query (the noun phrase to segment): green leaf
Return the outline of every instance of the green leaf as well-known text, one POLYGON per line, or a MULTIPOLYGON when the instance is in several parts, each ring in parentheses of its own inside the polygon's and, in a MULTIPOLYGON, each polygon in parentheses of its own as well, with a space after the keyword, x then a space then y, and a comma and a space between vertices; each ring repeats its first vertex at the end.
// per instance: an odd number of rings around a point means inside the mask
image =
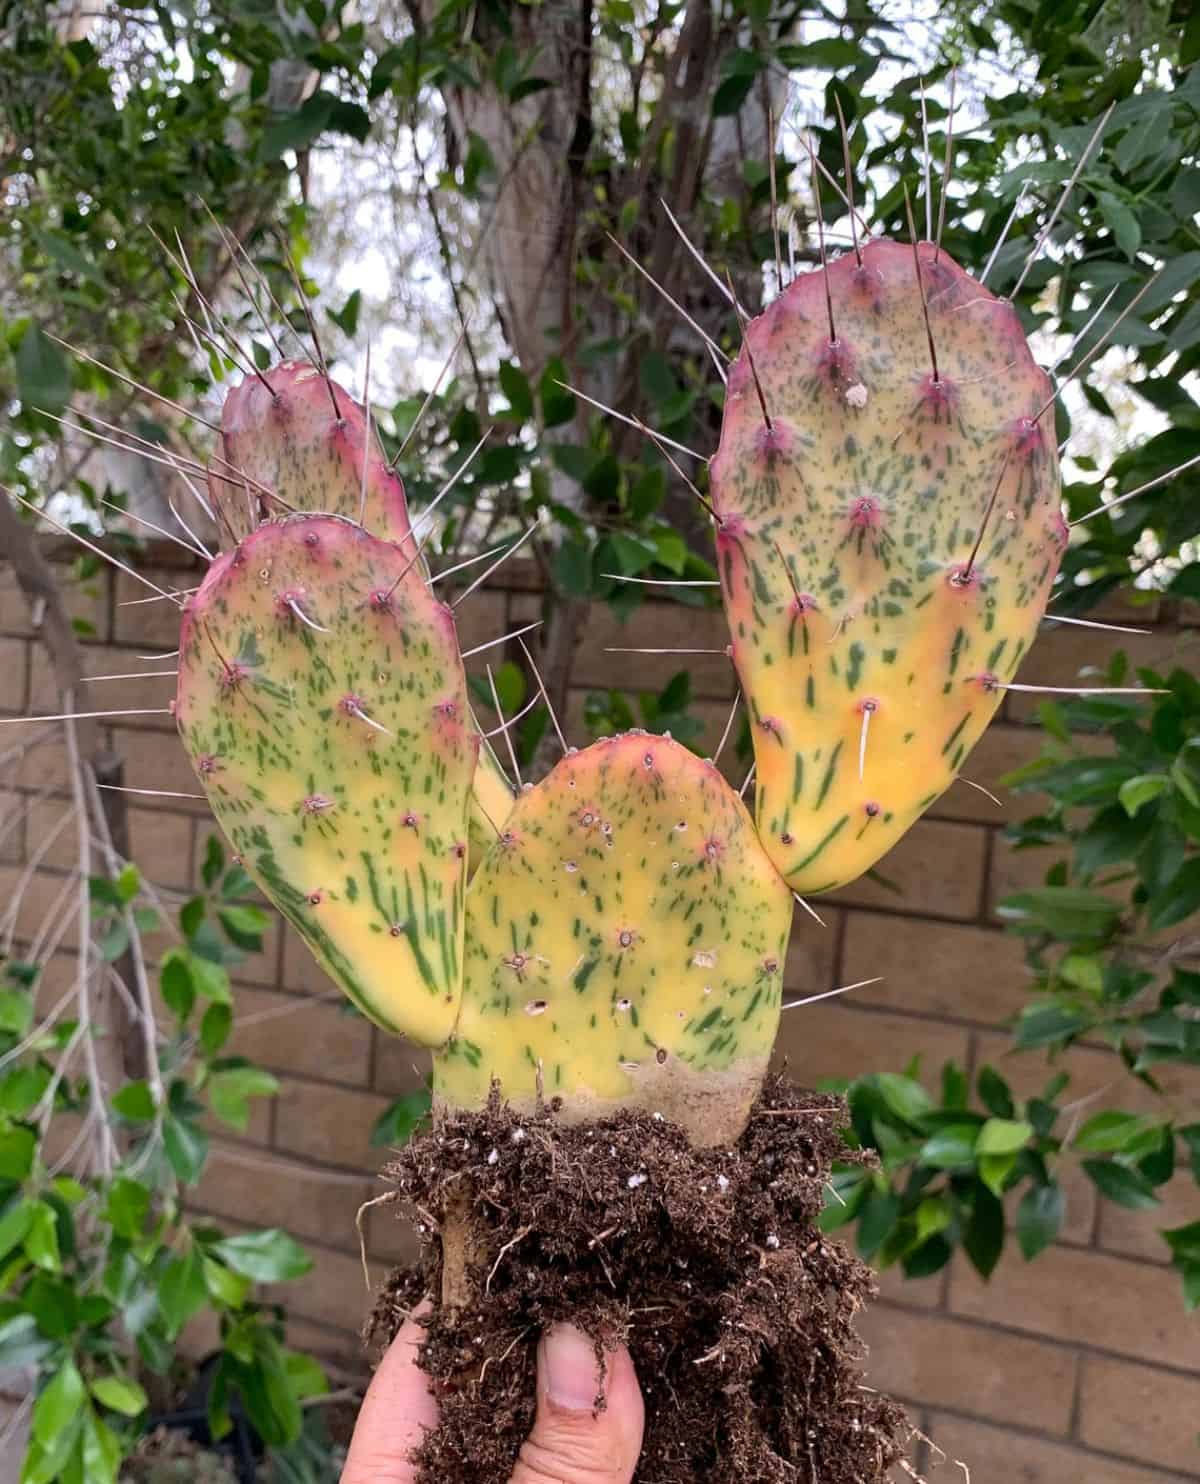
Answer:
POLYGON ((259 952, 262 947, 262 937, 269 921, 267 914, 260 908, 249 905, 223 905, 218 909, 217 916, 228 937, 239 948, 248 952, 259 952))
POLYGON ((1066 1043, 1090 1026, 1090 1019, 1078 1012, 1056 1004, 1035 1004, 1024 1007, 1019 1017, 1015 1037, 1016 1049, 1030 1049, 1038 1047, 1066 1043))
POLYGON ((53 1340, 40 1333, 37 1318, 31 1313, 17 1313, 6 1319, 0 1319, 0 1371, 8 1370, 13 1371, 41 1365, 54 1348, 53 1340))
POLYGON ((260 157, 265 161, 275 160, 288 151, 304 152, 324 132, 346 133, 360 142, 367 138, 370 130, 370 117, 359 105, 338 98, 330 93, 318 91, 304 101, 297 110, 278 116, 264 131, 259 149, 260 157))
POLYGON ((539 381, 539 396, 542 406, 542 419, 544 427, 548 429, 568 423, 574 418, 576 410, 576 397, 561 384, 569 381, 566 363, 560 357, 554 357, 547 363, 539 381))
POLYGON ((1065 1198, 1057 1181, 1052 1180, 1046 1183, 1031 1186, 1024 1194, 1017 1208, 1016 1227, 1018 1243, 1026 1260, 1031 1260, 1057 1239, 1065 1214, 1065 1198))
POLYGON ((31 1172, 37 1137, 32 1130, 20 1125, 15 1125, 0 1134, 0 1178, 21 1183, 31 1172))
POLYGON ((185 1255, 171 1260, 164 1269, 157 1285, 158 1305, 171 1337, 175 1337, 192 1316, 205 1305, 207 1292, 200 1254, 194 1246, 185 1255))
POLYGON ((1173 1260, 1177 1262, 1200 1262, 1200 1221, 1196 1221, 1180 1227, 1162 1230, 1161 1234, 1170 1247, 1173 1260))
POLYGON ((1109 1153, 1120 1152, 1137 1135, 1143 1132, 1147 1125, 1147 1120, 1137 1115, 1113 1110, 1099 1113, 1087 1121, 1078 1132, 1072 1146, 1081 1151, 1096 1153, 1109 1153))
POLYGON ((231 1032, 233 1024, 233 1013, 230 1005, 220 1003, 209 1005, 201 1021, 200 1032, 200 1044, 205 1055, 209 1057, 215 1056, 225 1044, 231 1032))
POLYGON ((909 1123, 915 1123, 934 1106, 931 1098, 923 1086, 915 1079, 898 1074, 884 1073, 873 1079, 885 1103, 890 1110, 909 1123))
POLYGON ((141 1235, 150 1209, 151 1193, 147 1186, 127 1176, 117 1176, 110 1186, 103 1211, 104 1218, 108 1221, 117 1235, 133 1240, 141 1235))
POLYGON ((32 1025, 34 1011, 33 998, 28 991, 20 989, 0 990, 0 1034, 8 1033, 16 1037, 24 1037, 32 1025))
POLYGON ((379 1118, 372 1129, 370 1140, 371 1146, 398 1147, 407 1143, 431 1112, 431 1096, 427 1088, 405 1095, 394 1101, 379 1118))
POLYGON ((960 1122, 941 1129, 925 1142, 921 1148, 919 1157, 922 1162, 944 1170, 974 1165, 978 1125, 960 1122))
POLYGON ((24 1243, 25 1253, 36 1266, 50 1272, 60 1271, 62 1264, 59 1248, 57 1216, 53 1208, 39 1201, 33 1205, 30 1224, 24 1243))
POLYGON ((315 1396, 328 1394, 329 1382, 323 1369, 314 1357, 305 1353, 286 1349, 283 1353, 283 1361, 289 1384, 295 1397, 301 1400, 315 1396))
POLYGON ((1005 1119, 1012 1118, 1015 1111, 1015 1106, 1009 1086, 1003 1077, 991 1065, 983 1065, 976 1080, 979 1097, 987 1111, 995 1117, 1005 1119))
POLYGON ((155 1114, 155 1106, 149 1085, 144 1079, 128 1083, 118 1091, 112 1099, 112 1107, 125 1119, 132 1122, 143 1122, 152 1120, 155 1114))
POLYGON ((900 1215, 900 1200, 890 1191, 882 1192, 874 1188, 861 1206, 857 1235, 858 1245, 861 1255, 868 1260, 876 1254, 892 1231, 900 1215))
MULTIPOLYGON (((1110 193, 1099 191, 1097 197, 1102 215, 1118 247, 1132 263, 1141 242, 1141 228, 1136 213, 1128 206, 1110 193)), ((1118 342, 1122 338, 1118 331, 1118 342)))
POLYGON ((975 1145, 977 1155, 1002 1155, 1015 1154, 1025 1147, 1034 1132, 1032 1125, 1027 1122, 993 1117, 988 1120, 979 1132, 975 1145))
POLYGON ((356 288, 351 292, 340 310, 327 309, 328 317, 351 339, 356 336, 362 299, 361 290, 356 288))
POLYGON ((32 1416, 32 1437, 44 1447, 52 1444, 57 1437, 67 1433, 78 1421, 78 1413, 84 1404, 86 1394, 83 1379, 73 1357, 67 1355, 36 1401, 32 1416))
POLYGON ((192 1120, 169 1113, 163 1122, 163 1139, 165 1151, 169 1162, 178 1179, 184 1184, 195 1184, 202 1172, 208 1155, 208 1137, 192 1120))
POLYGON ((188 956, 185 950, 174 948, 167 951, 161 962, 159 982, 161 994, 166 1005, 180 1021, 186 1020, 195 1002, 196 994, 188 964, 188 956))
POLYGON ((1014 923, 1033 926, 1068 941, 1087 941, 1106 938, 1113 930, 1120 916, 1120 904, 1098 893, 1080 888, 1061 886, 1045 886, 1010 896, 1000 903, 998 910, 1000 916, 1014 923))
POLYGON ((984 1186, 976 1184, 973 1192, 970 1215, 963 1231, 962 1245, 973 1265, 983 1278, 988 1279, 995 1268, 1003 1249, 1005 1234, 1004 1207, 1000 1199, 984 1186))
POLYGON ((236 1272, 257 1282, 277 1282, 298 1278, 311 1270, 312 1261, 302 1247, 286 1233, 278 1229, 268 1229, 221 1240, 212 1245, 212 1251, 236 1272))
POLYGON ((949 1197, 944 1194, 924 1198, 919 1204, 916 1213, 917 1244, 922 1244, 932 1236, 944 1231, 951 1225, 953 1218, 953 1208, 949 1197))
POLYGON ((1002 1199, 1010 1176, 1016 1165, 1018 1157, 1017 1152, 1000 1154, 988 1154, 980 1155, 977 1162, 979 1178, 990 1192, 1002 1199))
POLYGON ((9 1253, 22 1244, 33 1220, 34 1204, 25 1198, 19 1198, 0 1218, 0 1260, 4 1259, 9 1253))
POLYGON ((90 1383, 91 1393, 103 1406, 126 1417, 135 1417, 150 1406, 144 1389, 132 1378, 111 1373, 93 1378, 90 1383))
POLYGON ((54 415, 61 413, 69 401, 73 391, 70 365, 61 348, 45 334, 39 325, 30 321, 17 349, 15 360, 18 394, 25 410, 39 409, 54 415))
POLYGON ((1194 856, 1185 863, 1165 889, 1150 902, 1148 917, 1150 930, 1157 931, 1175 925, 1190 916, 1200 908, 1200 856, 1194 856))
POLYGON ((510 412, 515 420, 523 422, 532 418, 534 410, 533 392, 525 374, 512 361, 503 361, 499 366, 498 377, 502 391, 508 399, 510 412))
POLYGON ((1170 788, 1170 779, 1164 774, 1143 774, 1130 779, 1121 784, 1118 794, 1119 801, 1130 817, 1135 816, 1142 807, 1170 788))
POLYGON ((201 1262, 205 1285, 209 1293, 216 1302, 232 1310, 239 1310, 244 1304, 250 1288, 250 1280, 206 1255, 201 1262))
POLYGON ((1160 1202, 1151 1185, 1139 1172, 1111 1160, 1089 1159, 1082 1162, 1083 1170, 1106 1198, 1128 1209, 1151 1209, 1158 1206, 1160 1202))
POLYGON ((270 1073, 251 1065, 244 1065, 212 1071, 208 1081, 208 1091, 212 1111, 225 1122, 243 1133, 248 1126, 250 1113, 249 1099, 256 1097, 272 1096, 280 1090, 278 1080, 270 1073))

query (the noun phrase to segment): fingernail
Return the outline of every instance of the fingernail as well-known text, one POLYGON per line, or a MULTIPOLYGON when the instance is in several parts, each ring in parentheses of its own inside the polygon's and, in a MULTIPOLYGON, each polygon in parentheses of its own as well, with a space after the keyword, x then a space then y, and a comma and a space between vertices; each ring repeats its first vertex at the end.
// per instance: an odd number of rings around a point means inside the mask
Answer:
POLYGON ((559 1324, 548 1331, 541 1342, 543 1383, 546 1394, 553 1403, 565 1410, 581 1412, 593 1410, 602 1386, 600 1369, 593 1341, 573 1325, 559 1324))

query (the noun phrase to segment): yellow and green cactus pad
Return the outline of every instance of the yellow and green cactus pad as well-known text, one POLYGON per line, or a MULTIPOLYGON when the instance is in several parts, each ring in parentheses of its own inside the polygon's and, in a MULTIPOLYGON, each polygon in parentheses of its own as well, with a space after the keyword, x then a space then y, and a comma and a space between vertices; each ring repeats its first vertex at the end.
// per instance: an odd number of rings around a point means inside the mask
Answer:
POLYGON ((1032 641, 1066 542, 1049 378, 1034 362, 1013 305, 997 299, 930 243, 873 242, 829 266, 801 276, 747 329, 744 348, 730 375, 720 447, 711 467, 719 568, 737 672, 750 707, 756 770, 756 819, 762 844, 791 887, 806 895, 836 888, 865 872, 954 780, 1032 641))
POLYGON ((176 714, 183 741, 219 822, 252 877, 297 929, 335 982, 377 1023, 427 1045, 444 1042, 457 1018, 462 965, 468 803, 478 741, 470 728, 465 679, 451 616, 401 549, 335 516, 303 516, 260 527, 214 563, 183 618, 176 714))
POLYGON ((717 769, 666 737, 634 733, 568 754, 541 783, 520 793, 500 837, 469 887, 463 1004, 454 1036, 435 1058, 435 1091, 449 1104, 471 1107, 484 1103, 495 1078, 505 1098, 517 1104, 560 1097, 572 1116, 591 1116, 632 1104, 682 1122, 697 1142, 721 1142, 741 1127, 767 1065, 777 1030, 793 898, 757 842, 751 819, 717 769))

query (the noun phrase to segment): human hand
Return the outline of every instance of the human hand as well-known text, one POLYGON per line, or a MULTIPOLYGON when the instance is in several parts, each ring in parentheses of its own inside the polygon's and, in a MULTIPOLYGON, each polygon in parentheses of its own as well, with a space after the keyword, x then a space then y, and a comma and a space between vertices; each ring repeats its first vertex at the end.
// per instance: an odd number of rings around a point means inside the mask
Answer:
MULTIPOLYGON (((537 1411, 533 1430, 523 1445, 510 1484, 631 1484, 643 1440, 644 1406, 632 1360, 624 1347, 607 1353, 603 1382, 606 1409, 594 1414, 593 1405, 602 1385, 593 1342, 572 1325, 556 1325, 543 1336, 538 1351, 537 1411)), ((355 1428, 341 1484, 414 1484, 417 1471, 409 1456, 419 1446, 426 1431, 437 1425, 437 1405, 416 1359, 423 1332, 417 1321, 409 1318, 393 1342, 368 1388, 355 1428)))

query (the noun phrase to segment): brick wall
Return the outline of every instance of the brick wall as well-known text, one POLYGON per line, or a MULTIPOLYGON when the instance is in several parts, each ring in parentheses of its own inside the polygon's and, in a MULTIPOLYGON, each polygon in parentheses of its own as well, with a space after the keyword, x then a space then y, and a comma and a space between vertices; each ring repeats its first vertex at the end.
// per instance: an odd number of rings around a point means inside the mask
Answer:
MULTIPOLYGON (((1146 1216, 1099 1205, 1086 1181, 1072 1180, 1063 1240, 1031 1265, 1010 1254, 989 1286, 960 1264, 936 1278, 908 1283, 884 1274, 881 1299, 862 1321, 871 1351, 869 1381, 902 1397, 935 1445, 970 1465, 972 1484, 1085 1480, 1090 1484, 1135 1484, 1200 1478, 1200 1320, 1187 1318, 1155 1228, 1197 1218, 1195 1187, 1179 1181, 1163 1211, 1146 1216)), ((954 785, 882 865, 898 894, 865 880, 823 901, 824 930, 798 912, 787 973, 788 988, 805 994, 881 974, 883 981, 860 993, 786 1014, 781 1049, 800 1078, 899 1068, 917 1053, 933 1071, 948 1057, 971 1069, 1006 1056, 1005 1019, 1022 1004, 1024 973, 1019 944, 996 926, 994 902, 1019 884, 1040 878, 1047 861, 1008 851, 1000 828, 1037 804, 1003 797, 996 781, 1039 747, 1027 697, 1014 696, 968 762, 967 775, 1001 795, 999 807, 974 788, 954 785)), ((226 1223, 281 1224, 307 1241, 317 1263, 312 1278, 291 1290, 294 1341, 354 1365, 354 1332, 368 1306, 354 1228, 354 1211, 371 1195, 380 1153, 368 1147, 368 1130, 393 1096, 420 1084, 424 1059, 345 1010, 297 941, 273 928, 264 954, 246 963, 238 988, 239 1018, 234 1048, 278 1073, 281 1094, 258 1108, 244 1138, 214 1129, 213 1155, 195 1204, 226 1223)), ((106 573, 71 596, 72 609, 95 629, 87 648, 89 674, 121 674, 140 667, 130 658, 176 647, 175 612, 131 579, 106 573)), ((572 740, 583 741, 582 708, 587 689, 621 684, 632 668, 629 656, 604 653, 610 644, 701 647, 725 643, 721 617, 649 602, 625 628, 597 608, 588 626, 566 724, 572 740)), ((196 883, 198 854, 211 827, 201 803, 185 799, 130 798, 133 853, 151 879, 179 892, 196 883)), ((62 812, 62 756, 52 743, 0 780, 0 828, 24 793, 25 823, 0 841, 0 905, 62 812)), ((10 574, 0 568, 0 713, 56 709, 50 673, 10 574)), ((123 718, 110 733, 135 787, 194 793, 195 782, 165 716, 123 718)), ((520 574, 471 598, 459 620, 464 649, 537 617, 539 598, 520 574)), ((1044 633, 1021 675, 1025 681, 1070 683, 1082 665, 1104 661, 1110 640, 1092 630, 1061 628, 1044 633)), ((1139 609, 1135 619, 1153 632, 1120 639, 1136 664, 1196 663, 1198 631, 1180 613, 1139 609)), ((733 699, 732 675, 721 657, 698 656, 690 662, 707 744, 714 747, 733 699)), ((51 845, 33 875, 17 930, 30 934, 44 912, 58 912, 69 858, 51 845)), ((98 705, 117 709, 165 706, 173 683, 160 678, 96 685, 98 705)), ((365 1222, 374 1277, 407 1251, 404 1234, 386 1213, 373 1209, 365 1222)), ((1101 1088, 1118 1075, 1105 1053, 1080 1048, 1067 1059, 1076 1096, 1101 1088)), ((1040 1059, 1008 1059, 1003 1068, 1022 1091, 1044 1080, 1040 1059)), ((647 686, 663 684, 683 661, 645 655, 637 667, 647 686)), ((144 569, 163 586, 188 587, 198 576, 164 564, 144 569)), ((65 955, 44 977, 47 997, 71 970, 65 955)))

